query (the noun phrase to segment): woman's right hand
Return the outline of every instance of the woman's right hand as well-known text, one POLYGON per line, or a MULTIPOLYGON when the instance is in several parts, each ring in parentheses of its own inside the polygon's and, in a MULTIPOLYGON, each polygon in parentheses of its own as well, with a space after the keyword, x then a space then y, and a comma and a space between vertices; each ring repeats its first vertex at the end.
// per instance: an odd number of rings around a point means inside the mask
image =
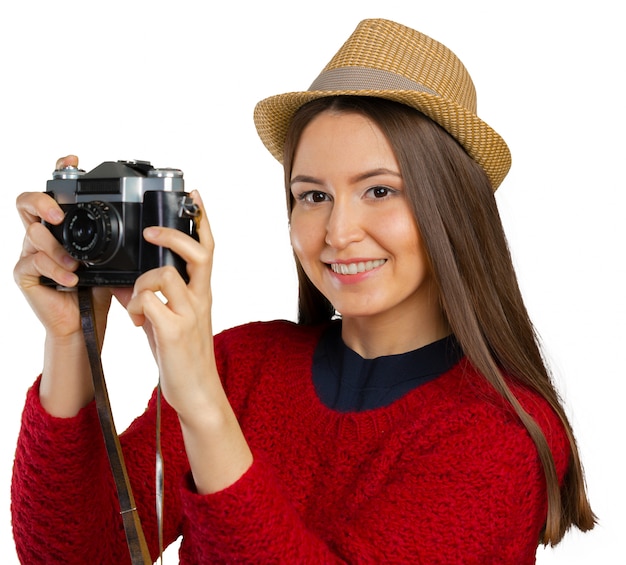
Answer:
MULTIPOLYGON (((45 408, 55 416, 71 416, 92 398, 93 392, 81 325, 77 293, 72 291, 59 291, 54 287, 41 284, 40 277, 44 276, 71 290, 79 282, 75 272, 79 265, 66 251, 41 220, 57 225, 63 221, 64 213, 55 200, 43 192, 27 192, 18 196, 16 203, 18 212, 26 230, 21 256, 14 268, 15 281, 44 327, 46 334, 46 343, 40 395, 45 408)), ((111 290, 106 288, 94 288, 94 306, 99 339, 103 338, 107 314, 111 299, 111 290)), ((72 165, 78 166, 78 158, 73 155, 57 160, 57 169, 72 165)))
MULTIPOLYGON (((53 287, 40 284, 40 276, 48 277, 60 285, 71 288, 77 284, 78 278, 74 272, 78 266, 78 262, 72 258, 41 221, 43 220, 54 225, 60 224, 64 217, 63 211, 53 198, 43 192, 26 192, 19 195, 16 202, 18 212, 26 231, 21 255, 14 269, 14 279, 43 325, 49 336, 66 337, 80 330, 80 322, 76 302, 75 292, 59 292, 53 287)), ((71 164, 77 166, 79 160, 73 156, 58 160, 57 168, 71 164)))

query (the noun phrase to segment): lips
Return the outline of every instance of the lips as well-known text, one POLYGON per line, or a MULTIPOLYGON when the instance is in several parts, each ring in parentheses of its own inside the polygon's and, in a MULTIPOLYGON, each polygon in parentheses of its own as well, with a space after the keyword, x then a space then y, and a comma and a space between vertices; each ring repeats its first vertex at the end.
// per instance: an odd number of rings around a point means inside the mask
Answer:
POLYGON ((387 261, 384 259, 361 261, 350 263, 330 263, 330 269, 334 272, 343 275, 354 275, 373 270, 383 265, 387 261))

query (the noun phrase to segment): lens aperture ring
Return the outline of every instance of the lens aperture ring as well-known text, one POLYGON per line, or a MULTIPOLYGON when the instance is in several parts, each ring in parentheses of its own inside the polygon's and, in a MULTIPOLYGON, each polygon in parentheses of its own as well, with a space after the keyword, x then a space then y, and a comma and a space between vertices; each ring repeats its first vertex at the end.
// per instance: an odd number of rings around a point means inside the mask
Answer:
POLYGON ((76 259, 83 262, 93 264, 106 262, 115 254, 119 246, 120 224, 119 213, 107 203, 100 201, 78 202, 66 215, 63 233, 64 245, 68 252, 76 259))

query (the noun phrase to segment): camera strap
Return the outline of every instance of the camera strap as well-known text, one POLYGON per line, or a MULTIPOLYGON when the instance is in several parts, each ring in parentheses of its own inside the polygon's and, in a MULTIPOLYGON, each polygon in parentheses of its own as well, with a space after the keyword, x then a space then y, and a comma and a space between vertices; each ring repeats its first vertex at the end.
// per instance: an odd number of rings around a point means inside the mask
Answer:
POLYGON ((101 361, 99 343, 96 330, 91 287, 79 287, 78 294, 82 328, 92 373, 97 411, 104 438, 110 466, 114 477, 128 546, 130 553, 132 565, 151 565, 153 562, 150 556, 133 496, 118 435, 115 427, 101 361))

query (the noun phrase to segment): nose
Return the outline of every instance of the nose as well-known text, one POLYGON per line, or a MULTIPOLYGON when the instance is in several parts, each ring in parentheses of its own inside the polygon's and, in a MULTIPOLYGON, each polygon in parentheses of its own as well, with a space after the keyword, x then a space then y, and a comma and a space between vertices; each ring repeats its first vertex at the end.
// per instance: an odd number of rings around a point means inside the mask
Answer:
POLYGON ((357 242, 363 239, 364 233, 362 219, 357 207, 351 202, 343 202, 337 199, 333 204, 327 224, 325 241, 328 246, 337 249, 343 249, 352 243, 357 242))

